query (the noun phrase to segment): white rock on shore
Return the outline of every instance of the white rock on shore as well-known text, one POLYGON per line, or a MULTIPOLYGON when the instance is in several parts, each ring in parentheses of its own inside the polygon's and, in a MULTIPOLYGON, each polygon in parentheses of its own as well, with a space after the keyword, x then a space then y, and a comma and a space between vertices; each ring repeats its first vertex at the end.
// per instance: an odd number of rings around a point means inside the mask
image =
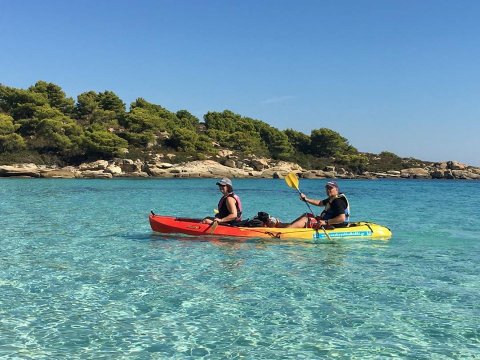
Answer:
POLYGON ((145 163, 139 160, 134 161, 129 159, 99 160, 88 163, 84 163, 77 167, 69 166, 62 168, 31 164, 0 165, 0 177, 66 178, 95 178, 108 179, 116 177, 143 177, 178 178, 219 178, 223 177, 240 178, 282 178, 290 172, 296 172, 300 177, 313 179, 318 178, 386 178, 441 179, 480 179, 480 168, 473 167, 453 161, 437 163, 430 167, 401 169, 401 171, 392 170, 384 172, 356 174, 330 166, 323 169, 304 169, 297 164, 288 162, 254 158, 239 160, 232 157, 228 161, 200 160, 176 164, 164 162, 161 156, 152 161, 145 163))

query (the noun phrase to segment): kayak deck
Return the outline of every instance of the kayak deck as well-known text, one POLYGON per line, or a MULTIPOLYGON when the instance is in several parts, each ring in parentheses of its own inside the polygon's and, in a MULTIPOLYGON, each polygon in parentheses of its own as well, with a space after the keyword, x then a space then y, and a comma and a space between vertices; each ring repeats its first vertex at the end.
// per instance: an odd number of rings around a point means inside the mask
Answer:
POLYGON ((392 234, 388 228, 374 223, 366 222, 360 222, 350 223, 349 227, 325 230, 321 229, 316 230, 309 228, 278 228, 256 227, 237 227, 219 224, 218 226, 207 224, 203 224, 200 219, 183 218, 150 214, 149 219, 152 231, 165 234, 183 234, 195 236, 208 236, 212 235, 216 236, 235 237, 264 238, 313 240, 318 239, 327 239, 326 231, 330 238, 366 238, 384 240, 391 238, 392 234))

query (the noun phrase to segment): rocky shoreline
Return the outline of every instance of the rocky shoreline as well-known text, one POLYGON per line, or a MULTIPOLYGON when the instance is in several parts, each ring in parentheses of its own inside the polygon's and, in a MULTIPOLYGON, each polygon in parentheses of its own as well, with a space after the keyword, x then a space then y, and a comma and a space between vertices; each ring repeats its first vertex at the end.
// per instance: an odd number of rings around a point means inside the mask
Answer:
POLYGON ((437 163, 424 167, 395 170, 380 173, 366 172, 359 174, 355 174, 344 169, 329 166, 324 169, 305 169, 294 163, 254 157, 241 160, 226 155, 215 160, 208 160, 174 163, 173 156, 159 154, 156 158, 148 162, 126 159, 100 160, 75 166, 60 167, 30 164, 0 165, 0 177, 56 178, 86 178, 105 179, 126 177, 147 178, 218 178, 222 177, 241 178, 281 178, 293 171, 303 178, 334 178, 357 179, 394 178, 419 179, 480 179, 480 168, 470 166, 454 161, 449 161, 437 163))

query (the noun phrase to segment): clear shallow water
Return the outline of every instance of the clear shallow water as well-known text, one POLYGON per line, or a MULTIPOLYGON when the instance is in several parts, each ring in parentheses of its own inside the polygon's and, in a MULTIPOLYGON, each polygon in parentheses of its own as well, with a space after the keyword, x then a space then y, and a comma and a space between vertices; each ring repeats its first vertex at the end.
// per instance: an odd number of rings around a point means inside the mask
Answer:
MULTIPOLYGON (((292 358, 364 358, 459 359, 480 358, 480 270, 480 220, 478 213, 480 182, 393 180, 364 181, 343 179, 339 183, 350 199, 354 220, 369 220, 391 227, 394 237, 388 241, 352 240, 323 241, 317 244, 252 240, 244 242, 222 240, 198 241, 152 234, 148 222, 148 212, 194 217, 212 214, 219 196, 214 179, 108 180, 0 179, 0 358, 82 358, 99 359, 228 358, 269 359, 292 358)), ((244 203, 246 218, 263 210, 289 221, 307 209, 294 192, 281 180, 235 180, 235 186, 244 203)), ((300 180, 302 190, 313 197, 323 197, 323 180, 300 180)))

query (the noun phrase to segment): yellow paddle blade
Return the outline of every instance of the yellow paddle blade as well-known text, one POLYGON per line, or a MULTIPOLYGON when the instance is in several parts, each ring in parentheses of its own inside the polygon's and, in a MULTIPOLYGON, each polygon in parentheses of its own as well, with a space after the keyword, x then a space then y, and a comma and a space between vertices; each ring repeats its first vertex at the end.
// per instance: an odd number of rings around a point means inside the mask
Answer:
POLYGON ((289 187, 299 190, 299 181, 297 175, 294 173, 292 172, 285 176, 285 181, 289 187))

